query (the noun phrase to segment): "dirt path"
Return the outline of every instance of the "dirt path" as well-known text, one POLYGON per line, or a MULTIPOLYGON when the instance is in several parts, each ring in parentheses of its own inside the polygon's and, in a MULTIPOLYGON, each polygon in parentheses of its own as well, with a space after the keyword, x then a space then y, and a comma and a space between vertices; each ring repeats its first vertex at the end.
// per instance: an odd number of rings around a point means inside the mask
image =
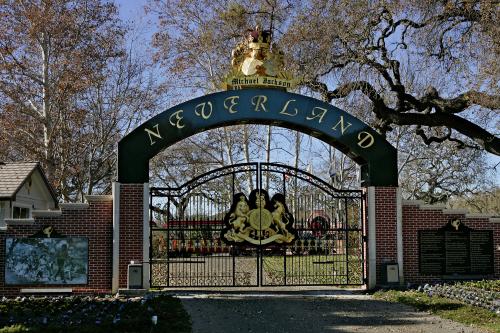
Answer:
POLYGON ((291 333, 296 332, 329 332, 333 333, 348 332, 375 332, 384 333, 388 332, 415 333, 478 333, 484 331, 466 326, 413 310, 408 306, 380 301, 365 295, 359 295, 346 293, 322 295, 307 293, 291 294, 250 295, 246 294, 208 294, 180 295, 182 302, 192 319, 193 327, 193 333, 226 332, 278 333, 283 332, 291 333))

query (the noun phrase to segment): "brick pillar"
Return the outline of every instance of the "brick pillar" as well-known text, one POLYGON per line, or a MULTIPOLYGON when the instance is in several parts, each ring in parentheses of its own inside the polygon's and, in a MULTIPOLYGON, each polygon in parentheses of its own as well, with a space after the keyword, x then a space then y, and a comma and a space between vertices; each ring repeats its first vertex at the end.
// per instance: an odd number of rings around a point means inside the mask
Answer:
POLYGON ((141 262, 148 259, 143 257, 143 230, 144 224, 144 184, 120 184, 119 198, 120 196, 119 205, 120 206, 119 215, 119 288, 127 288, 127 272, 128 264, 132 261, 141 262))
POLYGON ((376 253, 376 277, 377 285, 382 284, 384 273, 382 264, 390 262, 393 263, 398 263, 397 230, 397 187, 375 187, 375 223, 376 253))

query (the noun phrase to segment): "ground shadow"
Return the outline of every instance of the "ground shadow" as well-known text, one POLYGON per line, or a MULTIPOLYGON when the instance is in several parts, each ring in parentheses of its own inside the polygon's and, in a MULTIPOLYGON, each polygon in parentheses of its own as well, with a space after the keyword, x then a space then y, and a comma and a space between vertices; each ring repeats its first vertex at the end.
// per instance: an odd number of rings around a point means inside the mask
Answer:
POLYGON ((405 326, 414 326, 422 323, 422 318, 426 315, 416 313, 412 308, 400 304, 368 299, 346 299, 315 297, 289 297, 267 298, 249 297, 243 295, 239 296, 209 298, 183 298, 182 302, 192 317, 193 327, 193 332, 232 332, 236 331, 247 332, 325 332, 338 333, 367 331, 376 327, 382 332, 384 327, 405 326))

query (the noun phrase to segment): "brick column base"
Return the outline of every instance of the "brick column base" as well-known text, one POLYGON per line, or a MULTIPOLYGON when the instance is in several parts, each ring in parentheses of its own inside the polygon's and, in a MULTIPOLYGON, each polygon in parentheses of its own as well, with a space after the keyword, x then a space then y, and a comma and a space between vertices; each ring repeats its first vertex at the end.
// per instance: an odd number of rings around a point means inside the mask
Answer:
POLYGON ((143 227, 144 211, 143 202, 144 184, 120 184, 120 198, 119 203, 120 207, 119 214, 119 229, 120 233, 119 242, 119 288, 127 288, 127 272, 129 261, 134 261, 139 263, 146 259, 143 256, 143 227))

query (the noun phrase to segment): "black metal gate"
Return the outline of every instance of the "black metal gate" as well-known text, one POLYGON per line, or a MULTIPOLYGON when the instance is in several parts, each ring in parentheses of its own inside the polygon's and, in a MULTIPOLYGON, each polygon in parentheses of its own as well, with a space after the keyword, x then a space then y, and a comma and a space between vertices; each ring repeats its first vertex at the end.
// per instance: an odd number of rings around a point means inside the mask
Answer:
POLYGON ((284 165, 272 163, 244 163, 216 169, 191 180, 178 188, 166 188, 152 187, 150 191, 150 222, 151 226, 150 269, 151 287, 206 287, 310 285, 361 285, 365 283, 365 261, 366 237, 363 193, 359 190, 337 190, 322 180, 306 172, 284 165), (265 190, 268 194, 282 193, 292 217, 296 236, 290 244, 228 244, 221 235, 225 226, 224 217, 229 212, 234 195, 240 192, 248 194, 256 189, 265 190))

